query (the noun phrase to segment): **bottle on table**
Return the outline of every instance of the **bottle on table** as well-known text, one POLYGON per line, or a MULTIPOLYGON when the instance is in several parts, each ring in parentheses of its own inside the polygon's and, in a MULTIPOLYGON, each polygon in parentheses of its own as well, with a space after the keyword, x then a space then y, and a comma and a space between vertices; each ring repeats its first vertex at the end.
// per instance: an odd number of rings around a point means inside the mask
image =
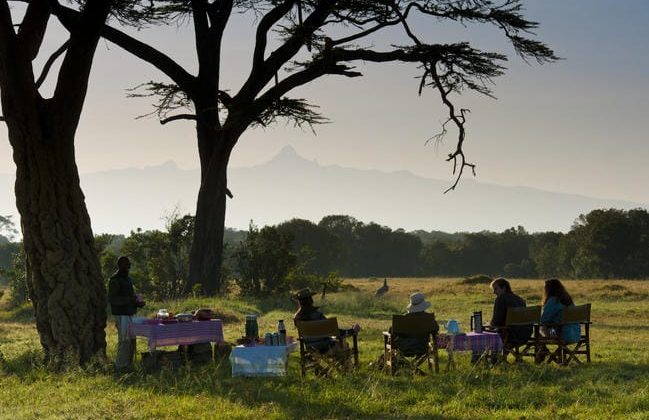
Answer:
POLYGON ((245 332, 245 336, 254 340, 258 338, 259 334, 257 316, 253 314, 248 314, 250 315, 246 315, 245 332))
POLYGON ((286 344, 286 328, 283 320, 279 320, 278 323, 278 329, 279 341, 278 345, 282 345, 285 346, 286 344))

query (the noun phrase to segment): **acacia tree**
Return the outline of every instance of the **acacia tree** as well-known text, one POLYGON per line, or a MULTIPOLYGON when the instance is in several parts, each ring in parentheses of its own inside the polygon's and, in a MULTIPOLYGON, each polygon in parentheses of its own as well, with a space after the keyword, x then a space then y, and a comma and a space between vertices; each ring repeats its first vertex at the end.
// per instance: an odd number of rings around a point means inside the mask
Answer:
MULTIPOLYGON (((413 29, 412 20, 415 16, 434 22, 444 20, 466 23, 492 24, 500 28, 520 56, 541 63, 556 60, 553 51, 544 44, 529 37, 538 24, 523 17, 520 0, 437 0, 415 1, 387 0, 147 0, 131 5, 128 20, 132 25, 167 23, 190 18, 193 24, 199 73, 193 75, 162 52, 113 27, 104 26, 103 37, 156 67, 172 80, 172 84, 151 82, 144 85, 147 94, 161 95, 157 111, 162 123, 183 119, 195 120, 201 171, 201 182, 196 209, 195 231, 191 255, 189 287, 198 282, 203 283, 205 293, 212 294, 219 290, 227 189, 227 167, 231 153, 244 131, 255 126, 266 126, 280 118, 287 118, 299 126, 317 124, 326 120, 304 99, 288 98, 288 94, 296 88, 328 75, 337 75, 352 78, 363 76, 353 65, 360 62, 398 62, 411 63, 420 69, 419 94, 426 87, 436 89, 448 111, 448 119, 435 139, 439 140, 446 134, 449 124, 457 129, 457 141, 447 160, 453 163, 455 181, 448 190, 455 189, 465 168, 475 169, 475 165, 465 159, 464 150, 466 109, 457 109, 450 96, 467 89, 491 96, 489 85, 494 78, 503 74, 506 56, 500 53, 482 51, 465 42, 451 43, 435 43, 427 40, 413 29), (231 15, 237 12, 256 13, 255 43, 248 77, 239 88, 223 87, 220 81, 223 35, 231 15), (406 33, 405 44, 380 50, 373 47, 376 33, 398 26, 406 33), (174 113, 182 108, 189 108, 192 113, 174 113)), ((59 7, 56 13, 65 26, 74 27, 77 17, 71 10, 59 7)))
POLYGON ((16 169, 16 204, 21 217, 21 226, 26 259, 27 287, 35 312, 36 325, 47 362, 75 361, 83 365, 96 356, 103 358, 105 353, 106 298, 89 218, 79 180, 74 151, 74 139, 87 89, 90 69, 102 26, 107 19, 112 0, 78 1, 79 23, 71 33, 68 40, 45 62, 40 76, 36 79, 34 61, 41 51, 52 8, 49 0, 31 0, 22 8, 11 9, 7 0, 0 0, 0 92, 3 115, 0 119, 6 123, 16 169), (48 98, 42 96, 40 89, 55 60, 63 55, 52 96, 48 98))

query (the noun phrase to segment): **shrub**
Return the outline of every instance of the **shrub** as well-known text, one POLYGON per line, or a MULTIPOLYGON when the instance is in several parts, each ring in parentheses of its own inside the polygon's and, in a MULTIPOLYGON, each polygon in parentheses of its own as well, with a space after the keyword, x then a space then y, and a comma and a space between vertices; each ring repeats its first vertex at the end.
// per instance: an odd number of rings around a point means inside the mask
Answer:
POLYGON ((493 280, 491 277, 484 274, 477 274, 479 275, 475 275, 464 278, 461 282, 463 284, 473 285, 482 284, 490 284, 493 280))

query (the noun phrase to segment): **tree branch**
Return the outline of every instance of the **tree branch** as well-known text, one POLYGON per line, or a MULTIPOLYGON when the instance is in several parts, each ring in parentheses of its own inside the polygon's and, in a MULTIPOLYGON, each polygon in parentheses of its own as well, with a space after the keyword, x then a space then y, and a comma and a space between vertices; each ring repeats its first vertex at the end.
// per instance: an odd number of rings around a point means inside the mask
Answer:
MULTIPOLYGON (((122 32, 107 25, 103 25, 101 35, 106 39, 139 58, 149 63, 157 68, 165 74, 184 90, 189 93, 194 91, 194 86, 196 78, 187 72, 178 64, 168 56, 154 48, 122 32)), ((79 22, 79 12, 59 5, 53 12, 65 27, 69 30, 73 29, 79 22)))
POLYGON ((60 56, 69 48, 70 41, 68 40, 52 54, 44 65, 42 72, 38 79, 36 80, 35 85, 38 90, 45 80, 51 68, 54 63, 58 58, 60 56))
MULTIPOLYGON (((265 61, 257 61, 243 86, 235 97, 235 101, 252 102, 259 93, 270 81, 281 68, 285 64, 305 45, 305 40, 313 34, 325 21, 336 1, 334 0, 322 0, 317 2, 312 12, 284 43, 274 51, 270 55, 265 61)), ((258 55, 261 49, 256 49, 258 55)))
POLYGON ((198 117, 194 114, 179 114, 171 117, 170 117, 160 120, 160 125, 164 125, 170 122, 183 119, 186 120, 198 120, 198 117))
POLYGON ((50 14, 50 8, 48 0, 30 0, 22 22, 20 25, 17 35, 20 46, 26 50, 31 61, 36 58, 40 49, 43 40, 50 14))

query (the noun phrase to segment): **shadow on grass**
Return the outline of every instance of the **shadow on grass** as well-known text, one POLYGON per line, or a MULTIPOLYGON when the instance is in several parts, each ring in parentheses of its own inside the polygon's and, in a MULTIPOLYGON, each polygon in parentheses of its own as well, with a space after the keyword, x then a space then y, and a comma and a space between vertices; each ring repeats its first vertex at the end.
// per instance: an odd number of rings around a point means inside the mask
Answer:
MULTIPOLYGON (((190 396, 198 394, 225 399, 238 406, 260 412, 269 411, 269 406, 279 408, 281 415, 290 418, 396 418, 431 419, 440 418, 453 419, 457 417, 426 414, 417 415, 405 414, 402 410, 412 405, 401 406, 388 404, 382 401, 384 395, 412 395, 413 385, 410 378, 393 378, 375 371, 362 370, 331 378, 314 377, 311 373, 307 378, 302 378, 296 366, 290 369, 287 377, 235 378, 230 377, 230 364, 225 362, 219 365, 194 369, 182 369, 178 371, 165 371, 152 375, 145 375, 140 371, 117 379, 124 386, 144 389, 165 396, 190 396), (374 393, 376 400, 371 400, 374 393)), ((422 392, 430 392, 433 384, 419 380, 418 385, 422 392)), ((451 397, 456 390, 449 387, 445 393, 440 393, 439 398, 451 397)))
POLYGON ((18 307, 9 309, 4 311, 0 311, 0 321, 9 322, 13 322, 25 324, 34 323, 34 312, 33 308, 30 304, 26 303, 18 307))

